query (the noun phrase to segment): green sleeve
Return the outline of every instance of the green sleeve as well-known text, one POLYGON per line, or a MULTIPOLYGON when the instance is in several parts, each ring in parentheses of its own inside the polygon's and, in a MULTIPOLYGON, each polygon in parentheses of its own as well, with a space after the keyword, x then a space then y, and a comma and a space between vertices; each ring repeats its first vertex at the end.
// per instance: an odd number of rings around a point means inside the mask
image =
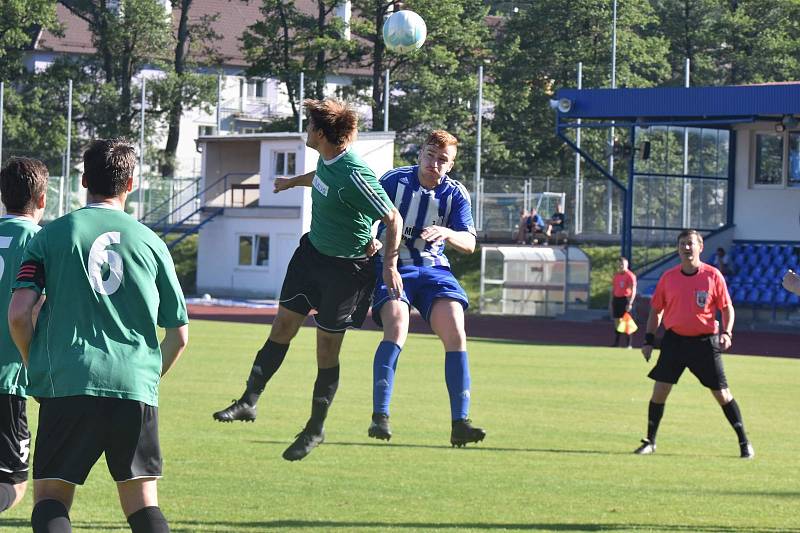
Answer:
POLYGON ((367 215, 373 220, 381 219, 392 210, 393 205, 373 172, 368 167, 351 167, 347 185, 341 193, 344 199, 359 211, 367 215))
POLYGON ((176 328, 188 323, 188 314, 183 293, 177 278, 173 262, 168 251, 165 246, 157 252, 158 270, 156 284, 159 295, 159 303, 157 321, 158 326, 165 328, 176 328))
MULTIPOLYGON (((38 231, 30 240, 25 247, 20 266, 20 270, 30 268, 25 264, 28 262, 38 263, 37 268, 44 270, 44 265, 45 231, 38 231)), ((15 280, 12 286, 12 291, 22 288, 28 288, 34 290, 40 294, 44 291, 44 287, 38 283, 30 276, 22 276, 15 272, 15 280)))

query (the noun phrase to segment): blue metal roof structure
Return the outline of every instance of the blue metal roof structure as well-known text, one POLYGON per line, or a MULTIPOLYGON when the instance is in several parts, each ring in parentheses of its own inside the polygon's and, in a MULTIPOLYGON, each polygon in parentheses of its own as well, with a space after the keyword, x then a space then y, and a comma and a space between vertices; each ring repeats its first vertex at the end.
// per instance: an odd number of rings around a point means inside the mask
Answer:
MULTIPOLYGON (((604 165, 583 150, 564 133, 569 129, 592 128, 626 128, 630 130, 629 141, 631 146, 635 145, 637 127, 660 125, 691 127, 711 127, 729 129, 735 124, 765 120, 784 121, 788 119, 797 124, 796 119, 800 114, 800 82, 788 82, 745 86, 594 89, 559 89, 551 103, 556 111, 556 134, 623 193, 624 201, 621 253, 631 259, 633 224, 634 157, 629 158, 627 167, 628 179, 622 179, 608 172, 604 165)), ((732 225, 733 188, 729 187, 728 222, 720 231, 732 225)), ((728 180, 733 183, 734 152, 732 147, 728 180)), ((732 137, 731 144, 736 147, 732 137)))
POLYGON ((655 121, 681 125, 684 121, 725 122, 727 118, 733 123, 748 119, 752 120, 778 118, 800 112, 800 82, 741 86, 648 88, 640 89, 560 89, 556 94, 556 98, 570 100, 570 111, 558 113, 561 120, 592 119, 620 120, 628 122, 651 123, 655 121))

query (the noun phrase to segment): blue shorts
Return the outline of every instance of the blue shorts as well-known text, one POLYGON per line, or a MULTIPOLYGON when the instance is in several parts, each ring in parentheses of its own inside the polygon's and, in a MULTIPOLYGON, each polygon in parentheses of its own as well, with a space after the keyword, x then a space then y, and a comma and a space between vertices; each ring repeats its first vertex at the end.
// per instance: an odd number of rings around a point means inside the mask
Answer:
MULTIPOLYGON (((441 298, 448 298, 459 302, 466 311, 469 304, 467 295, 449 269, 430 267, 403 266, 398 269, 403 281, 403 291, 400 299, 417 309, 425 320, 428 323, 434 300, 441 298)), ((387 288, 382 278, 382 273, 379 269, 377 282, 373 295, 372 315, 373 319, 379 326, 383 326, 380 316, 380 310, 384 303, 390 299, 387 288)))

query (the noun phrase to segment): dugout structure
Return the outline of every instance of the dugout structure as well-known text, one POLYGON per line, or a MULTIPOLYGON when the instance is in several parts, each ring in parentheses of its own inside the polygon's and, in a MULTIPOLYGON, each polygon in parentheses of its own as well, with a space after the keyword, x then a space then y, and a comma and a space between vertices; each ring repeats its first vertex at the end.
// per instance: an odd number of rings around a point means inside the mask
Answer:
POLYGON ((588 309, 590 283, 589 278, 590 263, 587 255, 579 247, 481 246, 480 314, 490 314, 540 316, 555 317, 571 311, 588 309))

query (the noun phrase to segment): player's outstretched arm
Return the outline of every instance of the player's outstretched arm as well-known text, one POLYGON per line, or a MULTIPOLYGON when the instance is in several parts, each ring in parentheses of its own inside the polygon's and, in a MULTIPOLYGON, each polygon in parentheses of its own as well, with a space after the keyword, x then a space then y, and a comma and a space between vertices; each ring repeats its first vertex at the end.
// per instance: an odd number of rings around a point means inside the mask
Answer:
POLYGON ((304 186, 311 187, 316 170, 291 178, 275 178, 273 192, 276 193, 298 186, 304 186))
POLYGON ((402 293, 403 283, 397 267, 397 263, 402 232, 402 217, 396 208, 392 207, 388 214, 381 219, 386 226, 386 243, 383 256, 383 279, 390 296, 394 299, 398 299, 402 293))
POLYGON ((799 275, 791 270, 788 270, 784 276, 782 282, 783 288, 793 293, 800 295, 800 275, 799 275))
POLYGON ((40 299, 40 295, 36 290, 25 288, 19 288, 13 294, 9 305, 8 316, 8 320, 10 332, 13 340, 19 350, 24 363, 27 367, 29 356, 29 350, 34 330, 34 308, 40 299))
POLYGON ((432 225, 423 229, 420 236, 428 242, 437 243, 445 242, 457 252, 468 255, 475 251, 476 243, 476 239, 474 235, 468 231, 456 231, 446 227, 432 225))
POLYGON ((161 376, 163 377, 175 364, 181 355, 188 343, 188 324, 175 328, 166 328, 165 332, 165 336, 160 345, 162 354, 162 367, 161 376))

